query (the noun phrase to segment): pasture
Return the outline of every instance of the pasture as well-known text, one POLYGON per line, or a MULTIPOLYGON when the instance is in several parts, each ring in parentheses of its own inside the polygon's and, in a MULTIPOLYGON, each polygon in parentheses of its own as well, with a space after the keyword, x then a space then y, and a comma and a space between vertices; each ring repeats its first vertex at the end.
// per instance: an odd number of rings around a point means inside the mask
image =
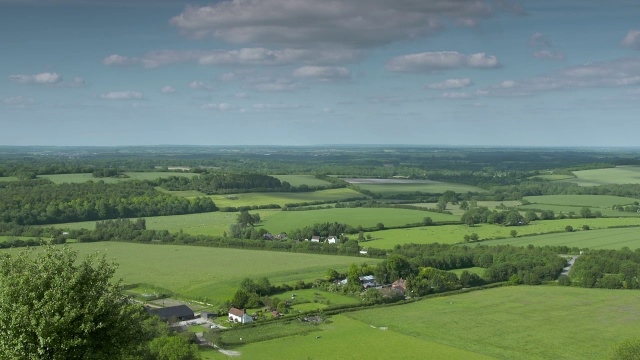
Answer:
POLYGON ((573 172, 576 178, 561 181, 568 182, 576 183, 581 186, 593 186, 609 184, 640 184, 640 166, 618 166, 614 168, 575 171, 573 172))
MULTIPOLYGON (((464 236, 476 233, 481 240, 509 238, 503 241, 508 241, 512 238, 510 234, 511 230, 516 230, 518 235, 541 235, 549 233, 565 232, 565 227, 570 224, 576 232, 582 232, 582 225, 588 225, 592 230, 601 229, 617 226, 640 226, 640 218, 592 218, 586 219, 576 218, 574 219, 564 219, 540 221, 535 221, 523 226, 513 226, 509 227, 491 224, 478 224, 471 227, 464 225, 449 225, 387 230, 365 233, 372 236, 373 240, 361 243, 362 246, 384 249, 391 249, 396 245, 412 243, 420 244, 431 243, 445 243, 452 244, 464 241, 464 236)), ((535 236, 528 236, 529 242, 534 242, 535 236)), ((491 241, 482 244, 498 244, 497 242, 491 241)))
POLYGON ((319 179, 312 175, 270 175, 282 181, 286 181, 293 186, 296 187, 303 185, 312 186, 326 186, 331 184, 323 180, 319 179))
MULTIPOLYGON (((324 277, 328 268, 334 268, 340 272, 346 272, 350 264, 363 262, 376 263, 378 260, 353 257, 232 249, 168 245, 153 245, 113 242, 98 242, 94 243, 76 243, 69 246, 78 252, 80 257, 97 252, 105 254, 108 260, 115 261, 118 265, 114 278, 121 278, 125 284, 145 284, 172 291, 186 298, 197 299, 207 302, 220 304, 231 298, 239 286, 241 280, 248 277, 255 280, 265 276, 275 285, 286 283, 294 283, 299 280, 310 281, 324 277)), ((15 249, 6 251, 19 251, 15 249)))
MULTIPOLYGON (((555 216, 563 215, 567 216, 573 213, 574 215, 579 217, 582 206, 559 205, 541 204, 532 204, 528 205, 521 205, 515 208, 522 213, 528 210, 550 210, 554 212, 555 216)), ((640 213, 632 212, 618 211, 611 208, 602 208, 590 207, 592 213, 599 210, 604 217, 640 217, 640 213)))
POLYGON ((13 176, 9 176, 5 177, 0 177, 0 182, 11 181, 17 181, 18 179, 17 177, 13 176))
POLYGON ((561 180, 574 179, 574 176, 569 175, 555 174, 546 174, 542 175, 533 176, 530 178, 534 179, 536 178, 551 181, 556 181, 561 180))
MULTIPOLYGON (((328 321, 317 325, 318 331, 299 333, 292 333, 288 336, 270 340, 256 342, 232 348, 242 353, 238 359, 355 359, 387 360, 392 359, 429 359, 476 360, 493 359, 478 352, 474 353, 465 349, 448 346, 439 342, 402 333, 390 328, 372 327, 372 323, 355 320, 344 315, 331 316, 328 321)), ((427 322, 417 326, 430 326, 427 322)), ((405 308, 403 306, 392 308, 396 309, 405 308)))
MULTIPOLYGON (((389 333, 406 336, 419 340, 430 341, 454 348, 503 359, 604 359, 613 344, 640 333, 640 305, 637 291, 593 289, 553 286, 518 286, 471 292, 464 294, 428 299, 403 306, 389 307, 351 312, 344 315, 360 322, 378 327, 387 327, 389 333)), ((297 347, 303 345, 292 341, 289 346, 297 347)), ((363 327, 361 336, 366 336, 367 332, 363 327)), ((444 358, 442 355, 429 358, 444 358)), ((428 358, 424 355, 417 358, 428 358)))
POLYGON ((158 178, 166 178, 172 176, 181 176, 190 178, 197 175, 196 173, 173 172, 124 172, 129 177, 123 178, 115 178, 111 177, 105 178, 96 178, 90 173, 68 174, 38 175, 38 178, 46 178, 57 184, 66 183, 80 183, 88 181, 103 181, 106 183, 114 183, 123 181, 138 180, 154 180, 158 178))
MULTIPOLYGON (((481 206, 489 208, 491 211, 502 205, 509 208, 514 207, 521 205, 521 201, 477 201, 477 206, 481 207, 481 206)), ((460 205, 453 205, 449 203, 446 206, 446 211, 450 211, 453 215, 462 216, 466 210, 460 209, 460 205)), ((413 203, 412 206, 416 206, 428 208, 436 208, 437 203, 413 203)))
POLYGON ((326 202, 337 202, 352 198, 359 198, 364 199, 368 197, 353 190, 346 188, 340 188, 336 189, 331 189, 309 192, 273 192, 214 195, 209 196, 219 208, 228 207, 259 206, 263 205, 276 204, 282 207, 286 204, 293 203, 315 202, 319 201, 326 202))
POLYGON ((275 212, 264 221, 262 226, 274 233, 289 232, 292 230, 312 225, 316 223, 335 222, 346 224, 356 227, 361 226, 365 228, 371 228, 375 227, 377 223, 383 223, 386 227, 395 226, 401 226, 413 223, 419 223, 426 217, 431 217, 433 221, 459 221, 459 217, 452 215, 417 210, 386 208, 336 208, 332 209, 326 209, 302 211, 285 211, 275 212))
MULTIPOLYGON (((572 206, 579 207, 577 210, 579 211, 581 207, 601 208, 610 208, 614 205, 627 205, 632 204, 640 199, 625 197, 602 195, 542 195, 540 196, 530 196, 524 197, 524 200, 529 201, 533 205, 537 204, 558 205, 572 206)), ((536 206, 527 205, 527 207, 534 207, 536 206)))
POLYGON ((477 192, 485 192, 485 190, 474 186, 462 184, 425 180, 386 179, 372 179, 346 178, 344 180, 358 186, 363 189, 387 196, 391 196, 404 193, 418 192, 434 194, 441 194, 448 190, 458 193, 477 192))
POLYGON ((625 247, 632 249, 640 248, 640 228, 635 227, 631 228, 621 228, 605 229, 584 231, 566 232, 542 235, 500 239, 483 242, 480 244, 491 245, 503 245, 526 246, 530 244, 535 246, 558 245, 565 245, 571 247, 576 247, 582 249, 588 248, 593 249, 619 249, 625 247))

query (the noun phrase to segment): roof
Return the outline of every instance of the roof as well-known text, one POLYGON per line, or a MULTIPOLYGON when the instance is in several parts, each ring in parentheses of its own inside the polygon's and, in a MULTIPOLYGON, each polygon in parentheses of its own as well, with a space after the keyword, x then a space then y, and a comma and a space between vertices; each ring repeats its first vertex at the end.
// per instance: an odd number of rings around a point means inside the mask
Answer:
POLYGON ((180 318, 181 317, 194 317, 194 313, 192 309, 185 305, 176 305, 178 306, 164 307, 166 308, 149 309, 148 312, 158 315, 162 319, 168 319, 174 317, 180 318))
POLYGON ((228 313, 236 316, 241 317, 246 313, 245 310, 238 309, 233 307, 231 307, 228 313))

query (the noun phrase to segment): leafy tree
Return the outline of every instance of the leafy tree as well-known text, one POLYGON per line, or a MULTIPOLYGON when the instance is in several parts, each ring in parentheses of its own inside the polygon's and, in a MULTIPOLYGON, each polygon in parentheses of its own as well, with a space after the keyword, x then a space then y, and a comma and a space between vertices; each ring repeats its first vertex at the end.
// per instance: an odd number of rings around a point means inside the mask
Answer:
POLYGON ((433 225, 433 221, 431 217, 425 217, 422 222, 422 225, 426 226, 430 226, 433 225))
POLYGON ((459 203, 459 209, 463 210, 467 210, 469 207, 469 203, 465 200, 464 200, 459 203))
POLYGON ((585 230, 590 230, 590 226, 585 224, 585 225, 582 226, 582 229, 585 230))
POLYGON ((609 360, 631 360, 640 359, 640 339, 627 339, 615 345, 614 346, 609 356, 609 360))
POLYGON ((538 220, 538 216, 537 215, 534 211, 530 210, 525 213, 525 218, 529 221, 533 221, 538 220))
POLYGON ((565 228, 565 231, 568 232, 573 232, 574 229, 573 228, 571 225, 567 225, 565 228))
POLYGON ((46 247, 40 252, 36 253, 30 250, 23 251, 13 256, 5 253, 0 256, 0 358, 11 359, 120 359, 131 353, 143 342, 142 325, 145 313, 142 307, 128 300, 120 283, 110 283, 116 266, 106 262, 105 257, 95 254, 79 260, 76 252, 66 247, 46 247))
POLYGON ((583 207, 580 211, 581 216, 584 218, 589 218, 593 216, 590 208, 586 207, 583 207))
POLYGON ((566 275, 561 275, 558 279, 558 284, 562 286, 570 286, 571 284, 571 279, 566 275))
POLYGON ((364 304, 369 305, 377 304, 383 302, 383 296, 380 291, 374 288, 369 288, 364 294, 363 300, 362 300, 364 304))
POLYGON ((385 227, 383 223, 377 223, 376 226, 377 229, 380 230, 384 230, 385 227))
POLYGON ((511 230, 510 235, 513 237, 517 237, 518 232, 515 230, 511 230))
POLYGON ((161 360, 197 360, 201 359, 198 349, 197 344, 190 344, 186 338, 181 336, 170 336, 166 335, 153 339, 149 345, 149 353, 154 359, 161 360))

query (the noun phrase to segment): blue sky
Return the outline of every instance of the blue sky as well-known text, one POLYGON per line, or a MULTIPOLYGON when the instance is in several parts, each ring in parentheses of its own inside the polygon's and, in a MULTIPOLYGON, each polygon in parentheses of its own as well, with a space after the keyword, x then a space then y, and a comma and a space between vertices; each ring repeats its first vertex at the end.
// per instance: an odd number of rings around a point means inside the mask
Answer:
POLYGON ((636 146, 640 127, 640 3, 636 0, 544 0, 513 2, 506 0, 243 0, 186 2, 174 0, 0 0, 0 145, 148 145, 159 144, 245 145, 389 144, 521 146, 636 146))

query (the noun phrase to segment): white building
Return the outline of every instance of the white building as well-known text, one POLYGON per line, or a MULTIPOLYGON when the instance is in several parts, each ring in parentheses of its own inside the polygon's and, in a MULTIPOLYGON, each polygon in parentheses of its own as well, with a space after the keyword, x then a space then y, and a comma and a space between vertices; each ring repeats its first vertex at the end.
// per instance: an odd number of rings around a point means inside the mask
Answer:
POLYGON ((239 309, 232 307, 231 309, 230 307, 228 314, 230 323, 231 322, 237 322, 245 324, 253 321, 253 317, 249 315, 246 313, 246 309, 239 309))

